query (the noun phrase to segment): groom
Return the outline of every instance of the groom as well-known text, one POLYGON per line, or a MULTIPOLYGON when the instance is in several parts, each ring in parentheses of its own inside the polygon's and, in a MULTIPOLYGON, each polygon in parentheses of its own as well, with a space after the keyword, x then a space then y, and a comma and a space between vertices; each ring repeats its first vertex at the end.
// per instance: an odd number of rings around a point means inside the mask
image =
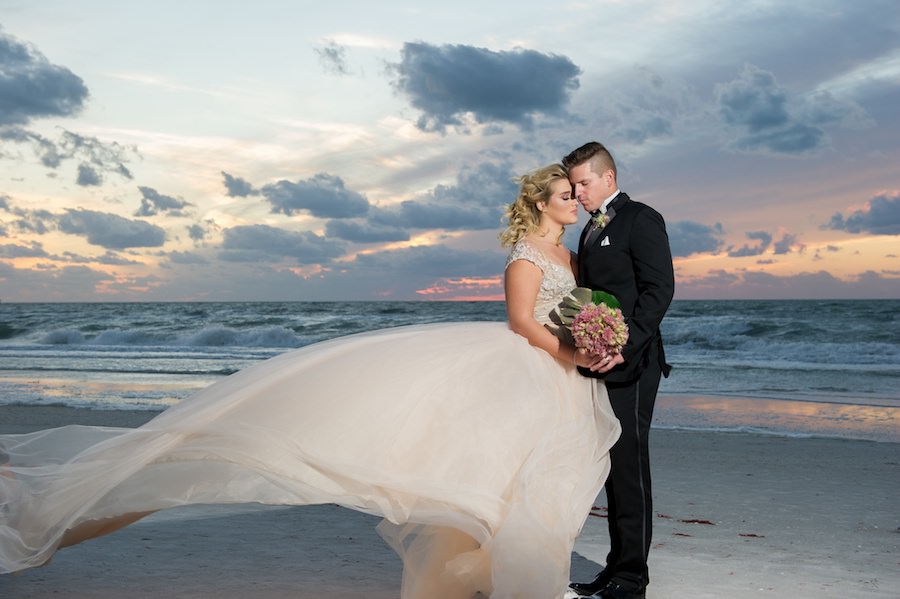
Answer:
POLYGON ((648 438, 655 399, 661 376, 668 374, 671 367, 666 364, 659 327, 674 294, 674 274, 670 248, 663 218, 653 208, 633 200, 618 190, 616 165, 609 151, 600 143, 590 142, 572 152, 563 159, 575 195, 582 207, 593 216, 581 235, 578 252, 578 284, 582 286, 611 293, 618 299, 629 327, 629 339, 621 353, 596 372, 581 369, 583 374, 604 380, 612 407, 622 426, 622 435, 610 451, 611 471, 606 484, 610 545, 606 566, 591 582, 570 584, 571 588, 582 596, 594 596, 606 599, 644 599, 649 580, 647 558, 651 540, 652 506, 648 438))

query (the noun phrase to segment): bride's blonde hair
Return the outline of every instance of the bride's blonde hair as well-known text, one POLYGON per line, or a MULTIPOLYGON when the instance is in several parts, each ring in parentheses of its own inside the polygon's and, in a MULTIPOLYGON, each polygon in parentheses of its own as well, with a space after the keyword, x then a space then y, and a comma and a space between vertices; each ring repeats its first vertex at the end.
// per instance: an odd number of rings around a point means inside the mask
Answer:
POLYGON ((539 226, 541 213, 537 206, 540 202, 548 202, 552 194, 552 183, 560 179, 568 180, 567 170, 561 164, 552 164, 533 171, 516 179, 520 186, 518 195, 514 202, 508 206, 506 213, 507 227, 500 235, 500 242, 503 247, 511 246, 527 235, 538 230, 539 226))

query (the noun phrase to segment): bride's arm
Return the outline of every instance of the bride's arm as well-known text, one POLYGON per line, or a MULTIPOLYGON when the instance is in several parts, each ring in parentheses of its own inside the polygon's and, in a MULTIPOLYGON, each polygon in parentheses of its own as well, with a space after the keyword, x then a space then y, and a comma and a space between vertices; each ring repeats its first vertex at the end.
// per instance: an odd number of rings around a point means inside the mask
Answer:
POLYGON ((574 347, 564 343, 534 318, 534 309, 543 274, 540 268, 531 262, 521 259, 510 262, 505 272, 505 291, 507 315, 510 327, 514 332, 526 338, 532 346, 540 348, 559 360, 564 362, 580 364, 579 358, 587 365, 586 357, 575 351, 574 347))

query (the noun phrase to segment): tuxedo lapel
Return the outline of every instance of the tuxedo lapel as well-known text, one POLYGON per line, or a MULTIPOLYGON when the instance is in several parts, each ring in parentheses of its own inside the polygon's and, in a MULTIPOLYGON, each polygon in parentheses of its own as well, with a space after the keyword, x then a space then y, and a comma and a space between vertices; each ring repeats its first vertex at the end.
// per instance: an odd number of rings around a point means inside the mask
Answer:
POLYGON ((593 219, 589 220, 582 232, 579 243, 578 257, 578 269, 579 273, 583 273, 583 262, 587 250, 599 242, 603 245, 604 236, 600 235, 610 226, 616 215, 617 211, 621 211, 623 206, 629 201, 629 197, 624 192, 620 192, 607 208, 607 213, 610 217, 604 227, 598 227, 594 226, 593 219))
POLYGON ((608 205, 606 214, 610 217, 603 227, 596 227, 590 230, 591 224, 591 220, 583 232, 579 247, 582 248, 590 247, 601 238, 601 233, 611 224, 617 213, 628 200, 628 195, 621 191, 612 202, 608 205))
POLYGON ((577 255, 578 273, 579 280, 583 271, 583 263, 584 249, 586 246, 586 241, 592 230, 592 222, 590 219, 583 229, 580 237, 577 255))
POLYGON ((606 213, 609 219, 603 227, 594 227, 587 237, 584 241, 583 248, 594 244, 599 239, 601 234, 609 225, 615 217, 616 212, 612 204, 607 209, 606 213))

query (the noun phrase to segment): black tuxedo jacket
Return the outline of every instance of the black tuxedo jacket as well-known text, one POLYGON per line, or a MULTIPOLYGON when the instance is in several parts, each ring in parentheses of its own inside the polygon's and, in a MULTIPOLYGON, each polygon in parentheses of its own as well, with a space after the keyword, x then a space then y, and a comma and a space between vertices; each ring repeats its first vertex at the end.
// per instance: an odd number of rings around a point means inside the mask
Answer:
POLYGON ((656 210, 642 203, 633 201, 621 191, 610 204, 607 212, 613 215, 605 228, 587 234, 590 221, 582 233, 578 254, 579 286, 612 293, 619 301, 629 329, 629 338, 622 352, 625 362, 605 375, 579 369, 583 374, 615 383, 629 382, 639 377, 655 345, 659 348, 658 354, 663 373, 667 376, 671 367, 666 364, 659 326, 671 302, 674 291, 674 271, 669 243, 663 218, 656 210))

